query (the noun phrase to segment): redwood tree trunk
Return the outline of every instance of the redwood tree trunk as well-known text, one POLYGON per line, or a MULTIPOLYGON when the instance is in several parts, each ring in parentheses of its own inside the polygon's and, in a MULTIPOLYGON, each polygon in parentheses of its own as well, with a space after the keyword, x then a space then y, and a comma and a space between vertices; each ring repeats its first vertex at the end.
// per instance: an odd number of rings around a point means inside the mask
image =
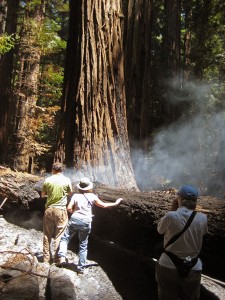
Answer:
POLYGON ((151 90, 151 35, 152 27, 151 29, 152 15, 152 0, 140 0, 136 1, 132 0, 127 0, 127 12, 126 19, 127 21, 125 41, 125 48, 126 58, 125 63, 127 107, 128 125, 129 138, 132 146, 138 141, 143 141, 144 143, 149 134, 150 118, 150 104, 152 99, 151 90))
MULTIPOLYGON (((0 55, 0 164, 4 164, 6 162, 7 148, 8 130, 9 114, 9 107, 11 88, 12 88, 11 84, 13 68, 13 55, 14 51, 12 50, 3 55, 0 55)), ((0 34, 6 33, 10 35, 16 32, 17 12, 18 12, 19 0, 8 1, 0 0, 1 7, 0 16, 0 34)))
POLYGON ((192 1, 186 1, 188 2, 184 2, 185 21, 185 27, 186 33, 185 31, 184 46, 184 83, 188 80, 190 76, 191 66, 190 58, 191 46, 191 25, 192 7, 192 1))
POLYGON ((166 23, 165 45, 165 49, 166 53, 165 54, 166 60, 165 60, 167 67, 168 68, 163 71, 170 77, 175 76, 175 77, 179 76, 180 62, 180 25, 181 5, 180 0, 165 0, 164 3, 165 3, 166 23))
POLYGON ((211 32, 208 28, 208 24, 210 21, 210 12, 213 10, 214 2, 209 0, 204 0, 206 1, 197 1, 196 4, 195 8, 193 11, 193 15, 192 17, 193 23, 195 27, 195 38, 198 42, 196 46, 195 47, 195 53, 192 53, 192 56, 194 56, 194 60, 195 62, 193 70, 196 77, 201 80, 203 78, 204 70, 207 66, 208 65, 207 61, 206 56, 209 55, 208 42, 212 37, 211 32))
POLYGON ((0 33, 1 35, 5 33, 6 21, 8 7, 7 2, 6 0, 0 0, 0 33))
POLYGON ((64 114, 63 133, 59 148, 56 159, 64 159, 65 150, 65 162, 67 166, 73 167, 82 174, 86 174, 95 180, 107 183, 117 187, 136 188, 130 157, 130 153, 127 130, 124 79, 124 63, 122 27, 123 19, 120 0, 100 0, 84 1, 70 1, 70 28, 65 75, 65 83, 64 100, 62 108, 64 114))
POLYGON ((161 71, 161 110, 162 122, 168 124, 175 120, 179 117, 181 110, 180 104, 176 102, 176 98, 179 98, 179 91, 181 83, 180 72, 180 41, 181 19, 181 0, 164 0, 165 14, 166 20, 165 33, 163 37, 162 54, 163 52, 161 71))
POLYGON ((11 105, 12 107, 12 125, 9 144, 9 164, 19 171, 24 171, 32 173, 33 169, 33 160, 38 151, 37 149, 38 145, 35 142, 35 127, 37 116, 37 111, 36 106, 39 75, 40 59, 40 49, 35 46, 35 37, 32 33, 32 29, 27 19, 34 19, 37 24, 41 25, 44 8, 44 0, 42 3, 38 4, 35 9, 31 10, 27 7, 25 21, 22 28, 20 39, 20 47, 18 55, 19 63, 18 79, 15 84, 14 92, 11 105))

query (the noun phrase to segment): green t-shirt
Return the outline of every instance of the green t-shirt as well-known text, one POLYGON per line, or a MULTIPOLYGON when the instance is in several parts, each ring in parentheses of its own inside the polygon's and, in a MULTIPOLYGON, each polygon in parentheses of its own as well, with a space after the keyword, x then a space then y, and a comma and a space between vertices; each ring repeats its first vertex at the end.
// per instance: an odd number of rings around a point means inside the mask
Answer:
POLYGON ((72 192, 72 187, 71 180, 67 177, 65 176, 61 173, 57 173, 45 179, 42 190, 47 194, 47 201, 45 206, 48 207, 50 206, 55 207, 66 207, 67 203, 67 197, 68 193, 72 192))

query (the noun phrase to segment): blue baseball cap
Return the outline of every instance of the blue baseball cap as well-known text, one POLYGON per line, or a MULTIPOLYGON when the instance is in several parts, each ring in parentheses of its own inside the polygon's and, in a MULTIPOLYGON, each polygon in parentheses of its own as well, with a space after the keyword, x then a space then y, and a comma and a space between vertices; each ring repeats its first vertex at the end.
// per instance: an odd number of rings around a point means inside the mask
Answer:
POLYGON ((195 187, 191 185, 183 185, 178 192, 178 195, 182 196, 183 198, 193 200, 197 200, 198 196, 198 189, 195 187))

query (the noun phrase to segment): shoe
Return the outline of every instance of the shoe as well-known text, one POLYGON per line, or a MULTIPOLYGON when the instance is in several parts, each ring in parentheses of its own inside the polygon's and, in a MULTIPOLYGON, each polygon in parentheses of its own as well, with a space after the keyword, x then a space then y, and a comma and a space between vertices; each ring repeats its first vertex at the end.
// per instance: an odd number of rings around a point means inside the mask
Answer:
POLYGON ((77 273, 81 275, 82 274, 84 274, 84 269, 86 268, 79 266, 77 266, 77 273))
POLYGON ((42 262, 44 263, 48 263, 51 264, 52 262, 52 260, 51 259, 43 258, 42 262))
POLYGON ((60 265, 66 264, 66 258, 64 257, 59 257, 58 262, 57 264, 60 265))

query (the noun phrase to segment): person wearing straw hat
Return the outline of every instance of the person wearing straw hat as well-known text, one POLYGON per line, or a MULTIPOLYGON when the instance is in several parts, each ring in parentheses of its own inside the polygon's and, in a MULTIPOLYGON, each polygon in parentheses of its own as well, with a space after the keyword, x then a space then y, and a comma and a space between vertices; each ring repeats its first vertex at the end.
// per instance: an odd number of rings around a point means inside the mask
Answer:
POLYGON ((105 208, 116 206, 124 199, 119 198, 113 203, 106 203, 100 200, 97 195, 92 192, 93 184, 88 177, 83 177, 77 185, 78 192, 73 195, 68 205, 67 210, 72 214, 65 231, 62 237, 61 237, 58 254, 59 258, 59 266, 66 263, 67 250, 69 242, 76 232, 78 234, 79 244, 79 251, 78 255, 79 259, 77 268, 77 272, 81 274, 84 272, 86 261, 87 256, 88 238, 91 231, 92 216, 92 208, 94 204, 100 207, 105 208))

